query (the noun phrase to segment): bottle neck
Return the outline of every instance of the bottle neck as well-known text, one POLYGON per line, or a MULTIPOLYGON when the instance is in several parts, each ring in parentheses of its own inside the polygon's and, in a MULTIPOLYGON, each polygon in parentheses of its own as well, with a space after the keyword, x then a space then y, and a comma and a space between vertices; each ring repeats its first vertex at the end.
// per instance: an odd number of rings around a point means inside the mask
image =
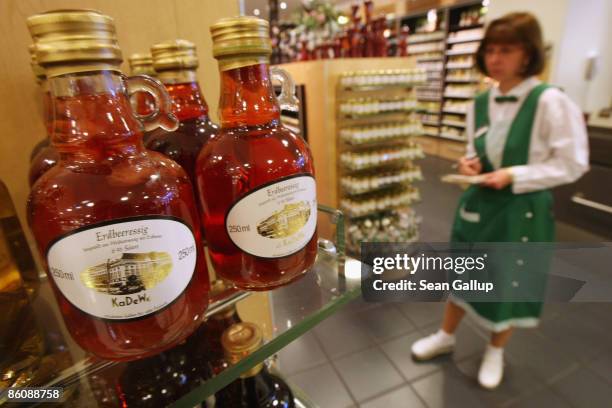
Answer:
POLYGON ((48 138, 52 131, 53 108, 49 86, 49 82, 45 79, 40 81, 40 88, 42 95, 43 119, 48 138))
POLYGON ((180 121, 182 121, 199 118, 207 120, 209 115, 208 106, 197 81, 194 77, 176 77, 177 81, 172 81, 161 78, 171 98, 172 104, 172 111, 180 121))
POLYGON ((253 127, 271 124, 275 125, 279 123, 280 115, 280 110, 270 78, 269 67, 267 63, 260 63, 221 72, 221 93, 219 107, 219 111, 222 127, 253 127))
POLYGON ((123 76, 119 72, 108 70, 61 75, 49 79, 50 99, 52 115, 50 136, 52 145, 60 152, 62 159, 74 156, 83 156, 96 161, 123 155, 129 155, 144 149, 142 145, 142 126, 133 114, 123 76))
POLYGON ((168 92, 172 101, 172 111, 181 122, 187 120, 201 118, 199 119, 208 120, 208 106, 198 83, 197 77, 195 69, 177 69, 175 70, 165 70, 157 73, 157 77, 162 81, 168 92))

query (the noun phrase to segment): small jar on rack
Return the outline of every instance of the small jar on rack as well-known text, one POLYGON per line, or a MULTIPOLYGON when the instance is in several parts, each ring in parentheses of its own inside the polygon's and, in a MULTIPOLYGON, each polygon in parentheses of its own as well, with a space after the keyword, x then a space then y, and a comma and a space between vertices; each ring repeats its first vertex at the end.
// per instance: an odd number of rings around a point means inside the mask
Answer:
POLYGON ((401 147, 388 148, 367 152, 345 152, 341 154, 340 159, 342 164, 346 167, 352 170, 358 170, 376 167, 386 164, 402 160, 412 160, 424 157, 420 144, 413 142, 401 147))
POLYGON ((422 175, 420 167, 416 166, 409 166, 408 168, 393 172, 384 172, 380 174, 363 176, 359 177, 351 176, 343 177, 341 180, 341 186, 348 192, 354 194, 360 194, 403 183, 408 183, 422 180, 422 175))
POLYGON ((426 72, 418 68, 410 69, 381 70, 371 71, 347 72, 340 75, 340 85, 345 88, 360 87, 394 85, 398 86, 409 85, 422 82, 426 80, 426 72))
POLYGON ((368 198, 360 200, 345 198, 340 201, 340 205, 343 210, 347 212, 349 216, 358 217, 374 212, 395 208, 401 206, 406 206, 420 200, 420 191, 414 187, 410 186, 402 190, 396 192, 375 194, 368 198))
POLYGON ((375 98, 354 98, 342 102, 339 106, 339 110, 341 114, 352 117, 357 116, 362 116, 392 112, 402 112, 414 110, 417 106, 417 101, 413 98, 373 99, 375 98))
POLYGON ((448 100, 444 102, 443 110, 444 112, 453 113, 465 114, 467 112, 468 102, 466 101, 452 100, 448 100))
POLYGON ((347 143, 355 145, 386 141, 386 140, 398 138, 398 137, 415 135, 419 134, 421 130, 421 125, 415 121, 395 123, 388 125, 368 126, 364 126, 345 128, 340 130, 340 138, 347 143))
POLYGON ((394 210, 387 213, 377 214, 362 218, 351 224, 347 230, 347 249, 352 252, 359 253, 362 242, 413 242, 418 240, 418 227, 420 220, 412 209, 406 208, 404 209, 394 210))
POLYGON ((472 98, 475 94, 476 90, 476 86, 469 84, 452 84, 445 87, 444 95, 448 97, 459 97, 472 98))

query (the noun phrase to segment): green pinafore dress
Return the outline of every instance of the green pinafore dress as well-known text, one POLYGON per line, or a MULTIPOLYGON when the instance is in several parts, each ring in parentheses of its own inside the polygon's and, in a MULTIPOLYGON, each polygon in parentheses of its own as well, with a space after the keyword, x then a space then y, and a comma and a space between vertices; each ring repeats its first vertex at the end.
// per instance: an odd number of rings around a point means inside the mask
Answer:
MULTIPOLYGON (((451 235, 451 242, 471 243, 476 242, 552 242, 554 238, 554 219, 552 213, 552 196, 549 190, 544 190, 514 195, 511 184, 502 190, 497 190, 472 184, 462 195, 456 213, 451 235)), ((462 307, 487 329, 497 332, 513 327, 533 327, 537 325, 542 307, 542 302, 467 302, 455 296, 451 300, 462 307)), ((507 167, 527 164, 532 130, 539 98, 548 85, 540 84, 532 89, 521 106, 510 127, 503 151, 501 167, 507 167)), ((490 123, 488 113, 489 91, 475 97, 475 133, 474 146, 483 166, 483 173, 490 172, 495 170, 487 158, 486 149, 486 131, 490 123)))

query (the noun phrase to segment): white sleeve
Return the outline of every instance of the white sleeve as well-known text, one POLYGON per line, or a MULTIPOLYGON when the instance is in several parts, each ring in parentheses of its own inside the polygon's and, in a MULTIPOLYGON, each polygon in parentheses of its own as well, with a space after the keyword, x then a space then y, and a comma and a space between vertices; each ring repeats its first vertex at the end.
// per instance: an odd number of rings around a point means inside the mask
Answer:
POLYGON ((467 141, 465 157, 474 157, 477 155, 476 150, 474 144, 474 120, 475 114, 474 110, 476 106, 472 100, 467 107, 466 116, 466 133, 467 141))
POLYGON ((530 192, 549 188, 573 182, 582 176, 589 169, 589 158, 588 139, 583 116, 578 106, 567 96, 557 89, 551 88, 542 94, 538 103, 538 110, 534 124, 538 124, 537 128, 533 130, 530 151, 530 162, 532 157, 536 155, 532 150, 537 149, 537 160, 530 164, 510 167, 513 178, 513 192, 517 194, 530 192))

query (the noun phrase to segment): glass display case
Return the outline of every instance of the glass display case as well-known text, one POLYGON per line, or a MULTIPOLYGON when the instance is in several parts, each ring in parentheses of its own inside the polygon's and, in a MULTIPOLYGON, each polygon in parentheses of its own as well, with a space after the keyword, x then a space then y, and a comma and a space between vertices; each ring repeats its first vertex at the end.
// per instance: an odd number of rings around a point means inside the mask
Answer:
MULTIPOLYGON (((22 360, 12 366, 27 368, 27 375, 19 375, 16 367, 12 373, 17 383, 10 384, 7 372, 3 373, 3 387, 60 387, 63 391, 62 406, 89 406, 100 407, 123 406, 209 406, 214 394, 252 368, 263 363, 280 350, 360 295, 359 277, 345 278, 344 231, 344 217, 340 211, 319 205, 318 225, 321 230, 317 260, 309 272, 301 279, 289 285, 263 293, 270 316, 275 316, 265 336, 265 342, 259 349, 233 365, 223 364, 214 366, 210 343, 218 340, 210 337, 213 330, 208 328, 212 317, 222 315, 229 309, 247 302, 251 296, 263 296, 230 287, 212 296, 210 303, 199 329, 182 344, 149 358, 127 362, 118 362, 102 360, 89 354, 76 345, 69 335, 62 321, 53 296, 50 282, 43 275, 38 295, 26 306, 34 318, 21 321, 24 327, 16 328, 15 333, 36 332, 37 346, 26 348, 37 352, 24 352, 22 360)), ((307 397, 295 389, 296 406, 310 406, 307 397)), ((0 405, 12 406, 5 398, 0 405)), ((248 320, 253 317, 240 315, 239 319, 248 320)))

